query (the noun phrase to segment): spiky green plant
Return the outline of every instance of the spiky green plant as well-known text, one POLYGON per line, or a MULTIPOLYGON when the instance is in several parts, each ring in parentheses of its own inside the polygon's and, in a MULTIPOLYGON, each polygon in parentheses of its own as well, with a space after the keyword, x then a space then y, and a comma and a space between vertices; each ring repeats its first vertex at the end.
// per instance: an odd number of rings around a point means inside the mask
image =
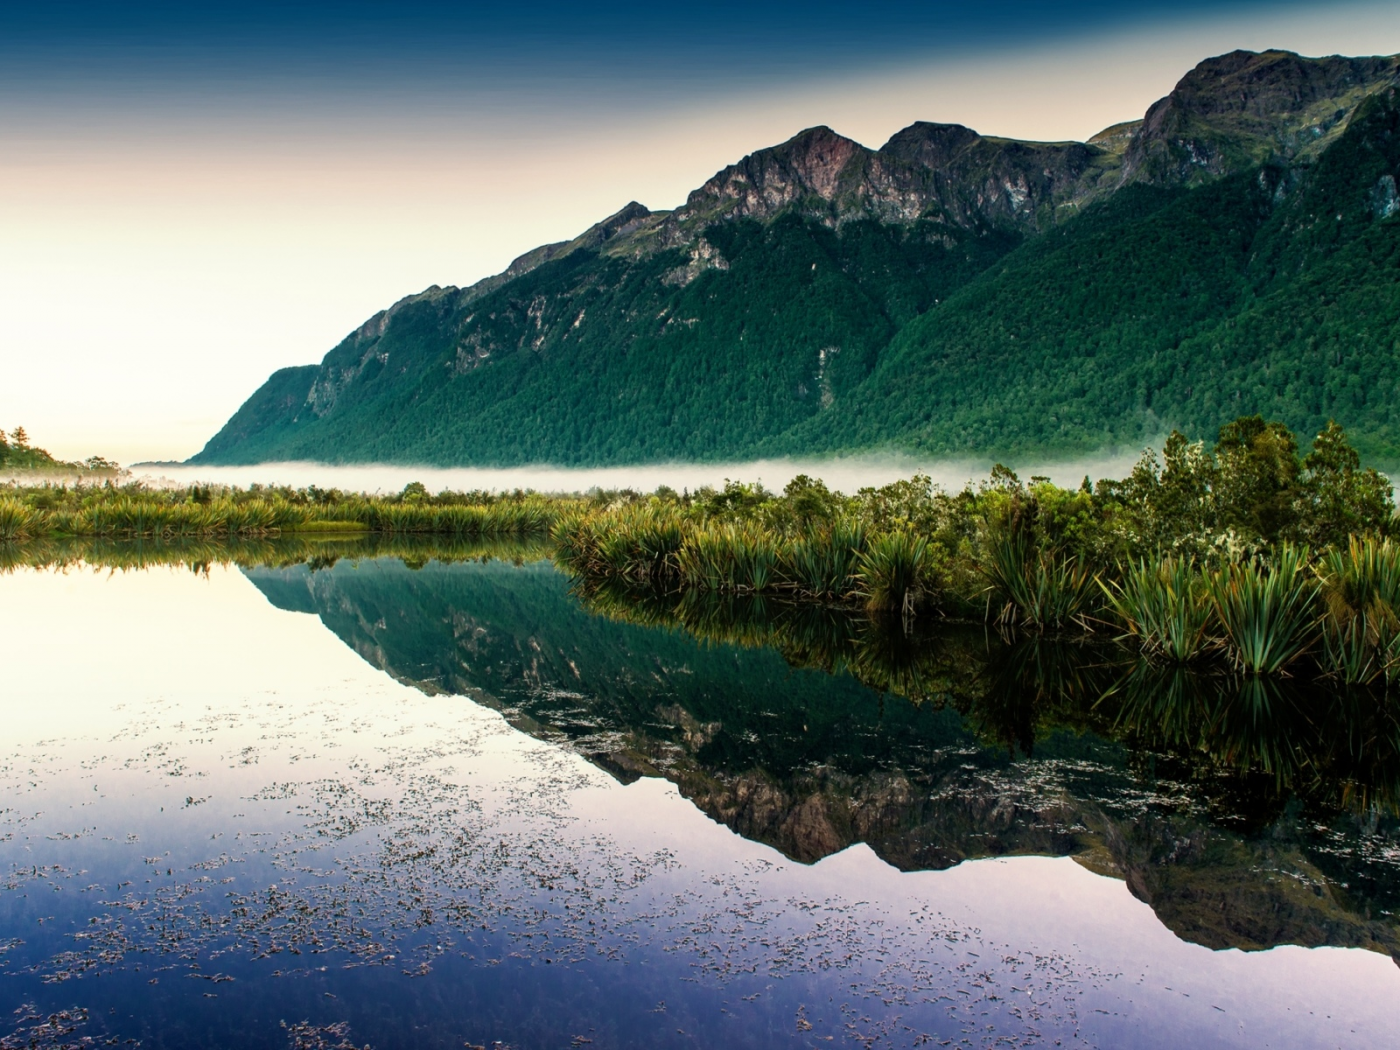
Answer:
POLYGON ((42 524, 40 516, 19 500, 5 498, 0 500, 0 540, 11 541, 25 539, 39 534, 42 524))
POLYGON ((1318 634, 1319 604, 1317 584, 1306 571, 1308 550, 1284 543, 1268 564, 1257 561, 1229 565, 1207 576, 1207 588, 1232 661, 1240 671, 1249 674, 1275 674, 1281 672, 1310 649, 1318 634))
POLYGON ((928 595, 934 560, 928 540, 911 532, 901 530, 885 534, 870 541, 859 556, 856 577, 867 607, 872 610, 897 610, 909 616, 928 595))
POLYGON ((982 571, 988 582, 989 606, 996 602, 995 622, 1041 630, 1064 627, 1081 619, 1090 610, 1094 589, 1094 576, 1080 560, 1056 555, 1052 552, 1036 553, 1020 534, 996 537, 989 545, 982 571))
POLYGON ((686 534, 674 557, 680 580, 688 586, 715 591, 762 591, 774 584, 781 543, 776 533, 753 523, 711 523, 695 527, 686 534))
POLYGON ((865 530, 858 523, 838 522, 832 525, 803 534, 784 546, 780 571, 784 578, 801 593, 812 598, 826 599, 844 596, 856 587, 860 557, 866 546, 865 530))
POLYGON ((1318 569, 1324 613, 1321 622, 1322 651, 1320 657, 1324 672, 1351 684, 1369 683, 1381 678, 1391 683, 1400 676, 1400 549, 1393 541, 1352 536, 1346 550, 1329 550, 1318 569))
POLYGON ((1203 578, 1192 559, 1168 558, 1156 564, 1140 561, 1123 572, 1121 582, 1100 583, 1113 615, 1147 655, 1174 663, 1185 664, 1201 656, 1210 645, 1208 630, 1213 610, 1203 578))

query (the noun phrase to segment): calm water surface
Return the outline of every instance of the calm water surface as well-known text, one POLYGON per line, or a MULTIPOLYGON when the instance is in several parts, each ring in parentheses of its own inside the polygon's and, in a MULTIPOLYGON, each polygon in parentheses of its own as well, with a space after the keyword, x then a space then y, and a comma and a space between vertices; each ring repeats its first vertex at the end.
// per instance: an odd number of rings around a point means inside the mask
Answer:
MULTIPOLYGON (((0 578, 0 974, 0 1046, 258 1047, 1391 1046, 1400 998, 1400 863, 1387 744, 1363 718, 1344 783, 1336 755, 1291 722, 1287 741, 1246 735, 1271 770, 1224 770, 1210 745, 1145 731, 1139 701, 1078 699, 1060 671, 1026 679, 1024 653, 983 637, 894 643, 940 648, 946 701, 914 703, 771 625, 774 612, 735 611, 709 634, 577 596, 547 560, 443 562, 409 555, 252 566, 19 568, 0 578), (1018 689, 1043 706, 1021 714, 1018 689)), ((928 669, 896 651, 881 667, 928 669)))

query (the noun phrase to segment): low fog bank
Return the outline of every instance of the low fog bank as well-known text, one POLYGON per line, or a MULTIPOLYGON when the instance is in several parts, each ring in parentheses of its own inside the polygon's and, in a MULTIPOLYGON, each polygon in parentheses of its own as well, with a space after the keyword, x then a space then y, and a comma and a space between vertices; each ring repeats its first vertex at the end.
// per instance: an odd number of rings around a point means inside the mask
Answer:
MULTIPOLYGON (((727 479, 761 483, 776 492, 801 473, 823 480, 830 488, 850 494, 866 486, 879 486, 920 473, 928 474, 935 483, 952 492, 987 477, 992 463, 975 461, 927 460, 909 456, 848 456, 821 460, 780 459, 714 464, 676 463, 597 468, 562 468, 543 465, 508 468, 446 468, 377 464, 342 466, 305 462, 289 462, 230 467, 192 466, 133 466, 132 478, 153 485, 183 486, 193 484, 316 486, 371 493, 399 492, 410 482, 421 481, 431 492, 529 489, 549 493, 583 492, 595 488, 652 491, 664 484, 678 491, 710 486, 722 487, 727 479)), ((1045 475, 1060 486, 1077 487, 1086 475, 1092 480, 1125 477, 1141 453, 1133 452, 1054 461, 1016 461, 1008 464, 1024 479, 1045 475)))

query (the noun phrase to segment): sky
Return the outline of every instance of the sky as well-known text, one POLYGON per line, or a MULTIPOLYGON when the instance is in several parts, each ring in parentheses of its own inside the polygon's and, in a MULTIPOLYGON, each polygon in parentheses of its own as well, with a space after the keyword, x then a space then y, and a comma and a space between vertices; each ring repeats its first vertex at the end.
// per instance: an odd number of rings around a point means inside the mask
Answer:
POLYGON ((1237 48, 1281 47, 1312 55, 1400 53, 1400 4, 1368 2, 1140 2, 1005 0, 997 5, 937 2, 549 3, 136 3, 52 1, 0 8, 0 429, 23 424, 35 442, 68 459, 99 453, 126 462, 191 456, 276 367, 314 362, 372 313, 432 284, 471 284, 539 244, 569 238, 634 199, 654 209, 672 208, 725 164, 819 123, 875 148, 915 119, 963 123, 987 134, 1042 140, 1080 139, 1142 113, 1200 59, 1237 48))

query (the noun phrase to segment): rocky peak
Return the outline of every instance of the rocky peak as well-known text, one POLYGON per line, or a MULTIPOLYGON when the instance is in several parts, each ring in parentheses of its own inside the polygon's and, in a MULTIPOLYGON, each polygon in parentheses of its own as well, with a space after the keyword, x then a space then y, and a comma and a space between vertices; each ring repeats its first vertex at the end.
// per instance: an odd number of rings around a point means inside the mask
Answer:
POLYGON ((1080 143, 1027 143, 987 138, 962 125, 918 122, 897 133, 878 151, 872 151, 824 127, 810 128, 781 145, 753 153, 709 179, 668 222, 674 234, 664 239, 671 245, 685 239, 683 230, 712 222, 744 217, 765 221, 793 207, 831 225, 867 218, 889 223, 910 223, 923 220, 966 228, 1001 227, 1032 230, 1051 220, 1057 203, 1084 195, 1081 184, 1103 150, 1080 143))
POLYGON ((674 215, 678 224, 699 219, 707 221, 737 218, 767 219, 805 199, 813 198, 830 203, 837 197, 846 169, 869 158, 871 151, 823 126, 807 129, 780 145, 756 151, 718 173, 690 195, 684 207, 674 215))
POLYGON ((1169 95, 1152 105, 1126 151, 1122 180, 1192 184, 1271 160, 1292 161, 1317 153, 1341 131, 1361 101, 1398 80, 1400 61, 1397 57, 1347 58, 1343 57, 1305 58, 1291 52, 1274 50, 1262 52, 1236 51, 1203 61, 1184 76, 1169 95))
POLYGON ((515 260, 506 271, 465 291, 468 300, 579 248, 639 257, 661 248, 689 248, 692 258, 685 274, 715 261, 701 234, 711 223, 745 219, 766 222, 794 210, 833 227, 864 218, 897 225, 923 222, 977 232, 995 229, 1018 234, 1035 234, 1130 181, 1190 185, 1274 159, 1304 159, 1326 147, 1366 97, 1400 80, 1400 58, 1305 58, 1285 51, 1237 51, 1202 61, 1141 119, 1112 126, 1087 142, 1031 142, 989 137, 961 125, 919 121, 894 134, 879 150, 871 150, 825 126, 809 128, 778 145, 756 151, 713 175, 673 213, 655 213, 634 201, 573 239, 545 245, 515 260))
POLYGON ((624 236, 640 228, 653 213, 638 202, 631 201, 616 213, 591 227, 572 242, 567 242, 568 248, 596 248, 616 237, 624 236))
POLYGON ((970 148, 984 141, 976 131, 959 124, 944 124, 920 121, 894 134, 878 152, 893 161, 907 163, 930 169, 944 169, 952 167, 955 161, 970 148))

